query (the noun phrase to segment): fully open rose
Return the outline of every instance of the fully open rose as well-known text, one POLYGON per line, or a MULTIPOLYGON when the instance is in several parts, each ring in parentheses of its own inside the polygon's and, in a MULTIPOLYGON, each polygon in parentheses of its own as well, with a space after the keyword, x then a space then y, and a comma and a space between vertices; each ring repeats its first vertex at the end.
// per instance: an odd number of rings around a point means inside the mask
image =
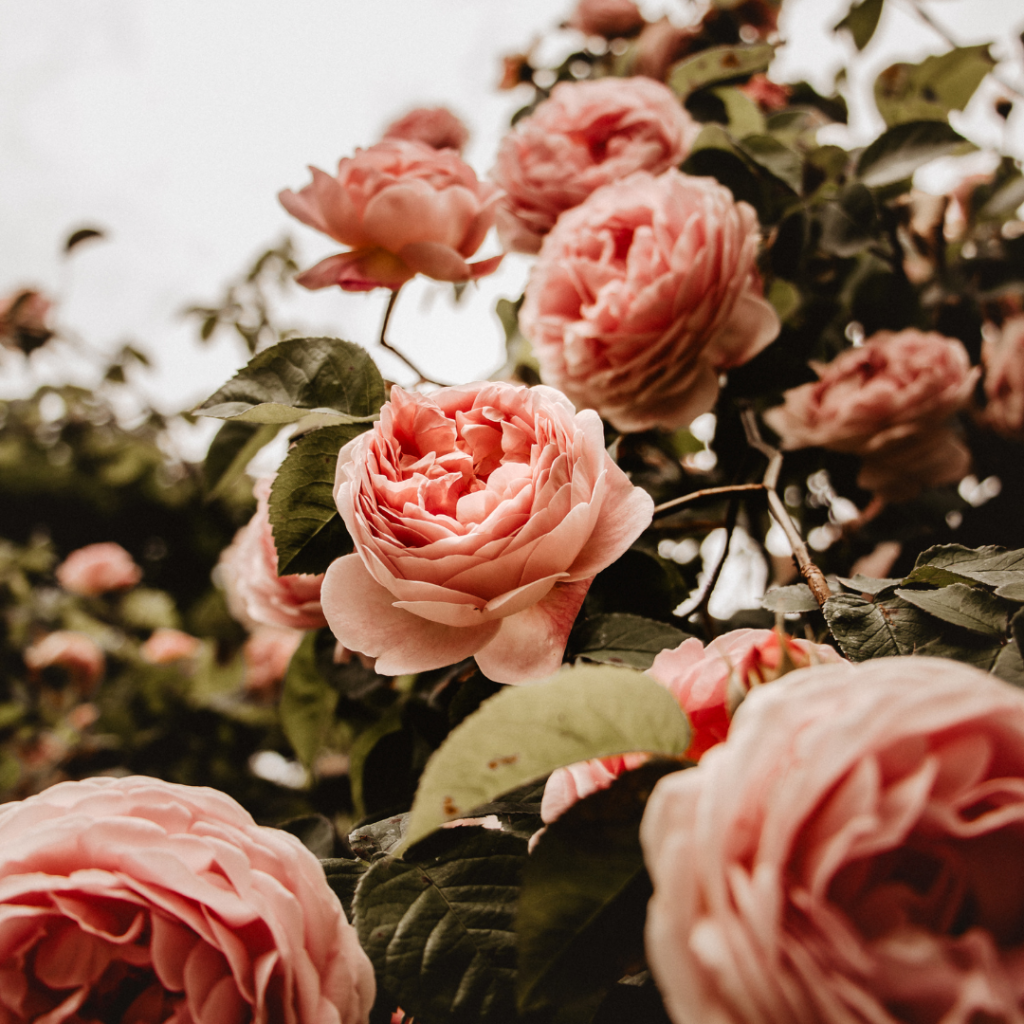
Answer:
POLYGON ((606 453, 600 419, 592 412, 576 413, 565 397, 547 387, 525 388, 502 383, 479 382, 423 395, 394 388, 377 424, 340 450, 334 497, 357 551, 333 562, 321 589, 324 612, 333 631, 346 648, 377 658, 377 672, 392 675, 437 668, 474 655, 485 675, 498 682, 522 682, 550 675, 560 664, 568 633, 594 575, 617 559, 650 523, 652 498, 632 484, 606 453))
POLYGON ((577 206, 598 188, 641 169, 657 174, 682 162, 701 127, 683 110, 678 99, 666 86, 645 78, 613 78, 584 82, 560 82, 530 116, 523 118, 502 142, 492 175, 506 193, 498 208, 497 226, 505 248, 534 254, 562 212, 577 206))
POLYGON ((578 406, 594 408, 621 431, 636 431, 658 426, 677 429, 713 407, 718 396, 720 372, 748 361, 777 337, 780 320, 765 298, 755 264, 760 237, 755 211, 711 178, 692 177, 673 170, 656 177, 640 172, 596 191, 581 205, 563 215, 546 239, 528 285, 520 319, 524 331, 533 343, 544 381, 564 391, 578 406))
POLYGON ((647 919, 646 955, 675 1024, 819 1024, 826 1022, 956 1024, 1021 1020, 1024 1003, 1024 875, 1020 860, 1024 823, 1024 694, 978 669, 945 659, 905 657, 803 669, 752 693, 737 712, 728 741, 708 752, 697 767, 659 781, 645 811, 640 835, 654 888, 647 919))
POLYGON ((494 220, 494 206, 500 192, 493 185, 480 181, 454 149, 436 149, 423 142, 391 137, 340 161, 334 177, 312 167, 313 181, 296 193, 286 189, 278 195, 283 207, 297 219, 349 247, 351 251, 332 256, 296 277, 298 282, 311 290, 336 285, 347 291, 364 291, 379 287, 396 289, 419 273, 442 281, 467 281, 495 271, 501 256, 470 264, 466 261, 478 250, 494 220))
POLYGON ((173 1024, 356 1024, 367 1021, 376 990, 372 968, 314 856, 287 832, 256 825, 248 813, 224 793, 137 776, 64 783, 0 809, 0 1019, 6 1022, 173 1024))

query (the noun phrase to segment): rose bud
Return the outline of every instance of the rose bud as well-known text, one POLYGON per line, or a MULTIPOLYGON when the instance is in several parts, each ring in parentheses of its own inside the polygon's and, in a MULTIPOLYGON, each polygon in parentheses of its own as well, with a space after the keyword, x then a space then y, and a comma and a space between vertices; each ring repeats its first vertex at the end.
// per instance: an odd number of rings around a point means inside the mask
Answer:
POLYGON ((579 0, 567 23, 569 27, 575 28, 588 36, 601 36, 609 39, 632 35, 644 25, 643 15, 633 0, 579 0))
POLYGON ((39 674, 48 669, 60 669, 67 673, 68 680, 81 692, 86 693, 92 691, 103 676, 105 669, 105 657, 103 651, 93 639, 84 633, 62 630, 50 633, 23 651, 24 662, 33 674, 39 674))
POLYGON ((93 543, 74 551, 58 566, 55 572, 58 583, 67 591, 83 596, 94 596, 111 591, 130 588, 138 584, 142 577, 142 570, 122 546, 114 542, 93 543))
POLYGON ((460 154, 468 140, 469 132, 465 125, 458 117, 445 107, 416 108, 390 124, 383 134, 383 139, 398 138, 423 143, 435 149, 453 149, 460 154))

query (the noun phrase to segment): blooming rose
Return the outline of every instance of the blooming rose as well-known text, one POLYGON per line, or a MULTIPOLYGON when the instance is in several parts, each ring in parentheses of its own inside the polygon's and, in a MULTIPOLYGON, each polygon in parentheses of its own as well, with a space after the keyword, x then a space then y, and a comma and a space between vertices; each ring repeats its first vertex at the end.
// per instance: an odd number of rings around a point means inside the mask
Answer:
POLYGON ((260 624, 302 630, 321 628, 326 625, 320 603, 320 590, 324 575, 299 574, 277 575, 278 559, 269 516, 269 499, 273 478, 265 477, 255 482, 254 493, 257 499, 257 510, 248 524, 237 532, 230 546, 222 553, 219 563, 219 578, 224 588, 229 609, 236 619, 251 629, 260 624))
POLYGON ((718 396, 720 373, 749 360, 777 336, 780 320, 764 297, 755 262, 760 237, 755 210, 710 178, 690 177, 672 169, 658 177, 641 172, 598 190, 581 205, 563 215, 545 242, 528 284, 519 322, 533 344, 544 381, 564 391, 577 405, 595 409, 621 431, 637 431, 660 425, 672 429, 689 424, 696 416, 712 409, 718 396))
POLYGON ((322 587, 323 610, 335 635, 348 648, 377 658, 376 671, 389 676, 441 667, 474 655, 482 672, 497 682, 521 682, 546 677, 559 667, 569 630, 594 575, 617 559, 649 524, 654 506, 649 495, 632 484, 606 453, 601 422, 591 411, 577 414, 565 397, 543 386, 530 389, 503 383, 479 382, 420 395, 394 387, 376 425, 341 448, 334 499, 357 549, 331 564, 322 587))
POLYGON ((1024 313, 1005 319, 1002 329, 987 324, 983 333, 982 360, 985 369, 984 388, 987 401, 983 414, 986 423, 999 433, 1019 439, 1024 438, 1024 313))
POLYGON ((92 638, 85 634, 73 631, 60 630, 50 633, 24 650, 23 657, 26 665, 34 674, 56 666, 66 671, 72 684, 84 692, 92 690, 102 677, 105 670, 105 657, 103 651, 92 638))
POLYGON ((299 220, 351 248, 349 252, 330 256, 295 279, 311 290, 337 285, 348 291, 364 291, 379 287, 396 289, 419 273, 443 281, 467 281, 494 272, 501 260, 500 256, 470 265, 465 261, 477 251, 494 220, 498 189, 481 181, 453 149, 435 149, 425 143, 392 137, 340 161, 335 177, 311 167, 313 181, 298 192, 282 191, 278 196, 285 209, 299 220))
POLYGON ((568 25, 590 36, 602 36, 608 38, 622 37, 632 34, 644 25, 644 18, 634 0, 578 0, 576 7, 568 21, 568 25))
POLYGON ((450 148, 460 153, 469 138, 469 132, 465 125, 458 117, 445 107, 417 108, 390 124, 384 133, 384 138, 399 138, 423 143, 435 149, 443 149, 450 148))
POLYGON ((827 365, 813 365, 820 379, 784 393, 784 404, 768 410, 763 419, 780 435, 785 450, 817 446, 861 456, 862 464, 858 485, 888 500, 903 500, 917 494, 923 488, 962 479, 969 467, 970 455, 946 421, 969 401, 981 368, 972 369, 966 350, 958 340, 910 328, 899 332, 879 331, 860 347, 846 350, 827 365))
POLYGON ((738 711, 728 742, 710 751, 696 768, 665 777, 655 788, 642 821, 641 840, 655 892, 647 916, 647 960, 675 1024, 819 1024, 823 1021, 950 1023, 1020 1020, 1024 977, 1024 891, 1019 864, 1024 810, 1024 695, 974 667, 943 659, 904 657, 805 669, 753 693, 738 711))
POLYGON ((84 596, 93 596, 114 590, 129 588, 137 584, 142 579, 142 571, 122 545, 112 542, 90 544, 73 552, 56 568, 56 577, 61 586, 70 592, 84 596))
POLYGON ((332 1024, 365 1023, 376 994, 373 971, 315 857, 287 832, 257 825, 244 809, 224 793, 136 776, 62 783, 24 801, 5 804, 0 811, 0 1016, 6 1022, 92 1022, 224 1024, 245 1021, 332 1024))
POLYGON ((680 27, 672 23, 668 17, 663 17, 644 26, 636 42, 633 70, 635 74, 644 76, 664 82, 673 64, 691 52, 700 38, 700 27, 680 27))
POLYGON ((259 690, 267 688, 284 679, 291 660, 303 638, 302 630, 269 626, 258 626, 246 641, 242 648, 244 669, 243 684, 247 690, 259 690))
POLYGON ((157 628, 140 647, 140 653, 143 659, 153 664, 166 664, 195 656, 201 645, 201 641, 196 637, 177 629, 169 628, 157 628))
POLYGON ((518 122, 502 141, 492 177, 506 192, 496 213, 499 233, 505 248, 535 254, 560 215, 584 201, 595 189, 640 170, 659 173, 683 161, 701 127, 684 111, 677 97, 665 86, 644 78, 607 78, 592 81, 559 83, 533 113, 518 122))
POLYGON ((0 345, 28 353, 44 344, 54 334, 48 325, 52 303, 45 295, 34 289, 22 289, 9 296, 0 299, 0 345))
POLYGON ((787 105, 792 91, 788 86, 775 83, 762 73, 754 75, 743 85, 738 88, 765 111, 772 112, 783 110, 787 105))

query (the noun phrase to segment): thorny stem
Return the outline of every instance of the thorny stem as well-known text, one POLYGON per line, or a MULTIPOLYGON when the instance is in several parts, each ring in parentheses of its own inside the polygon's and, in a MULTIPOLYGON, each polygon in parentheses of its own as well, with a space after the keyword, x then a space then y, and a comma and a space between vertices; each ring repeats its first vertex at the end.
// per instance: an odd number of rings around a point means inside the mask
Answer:
POLYGON ((426 376, 406 355, 389 343, 386 339, 386 332, 396 303, 400 288, 392 290, 384 315, 378 340, 379 345, 393 354, 408 366, 418 377, 416 384, 428 383, 443 387, 447 385, 426 376))

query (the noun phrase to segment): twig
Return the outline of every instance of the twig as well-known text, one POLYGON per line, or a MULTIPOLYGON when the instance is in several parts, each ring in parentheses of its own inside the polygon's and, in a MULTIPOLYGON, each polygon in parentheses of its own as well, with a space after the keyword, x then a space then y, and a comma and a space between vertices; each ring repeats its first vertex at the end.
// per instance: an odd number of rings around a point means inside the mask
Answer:
POLYGON ((737 496, 732 496, 728 506, 725 526, 726 532, 726 539, 723 551, 702 593, 696 609, 702 621, 710 642, 715 639, 716 635, 713 618, 709 615, 709 606, 711 597, 716 587, 728 557, 738 517, 739 503, 737 496))
POLYGON ((757 491, 765 489, 762 483, 746 483, 707 488, 692 492, 678 498, 668 501, 656 506, 653 511, 655 515, 672 508, 721 494, 729 494, 746 491, 757 491))
POLYGON ((401 288, 392 290, 384 315, 378 340, 379 345, 393 354, 408 366, 418 377, 416 384, 428 383, 443 387, 448 385, 428 377, 403 353, 386 340, 386 332, 401 288))

